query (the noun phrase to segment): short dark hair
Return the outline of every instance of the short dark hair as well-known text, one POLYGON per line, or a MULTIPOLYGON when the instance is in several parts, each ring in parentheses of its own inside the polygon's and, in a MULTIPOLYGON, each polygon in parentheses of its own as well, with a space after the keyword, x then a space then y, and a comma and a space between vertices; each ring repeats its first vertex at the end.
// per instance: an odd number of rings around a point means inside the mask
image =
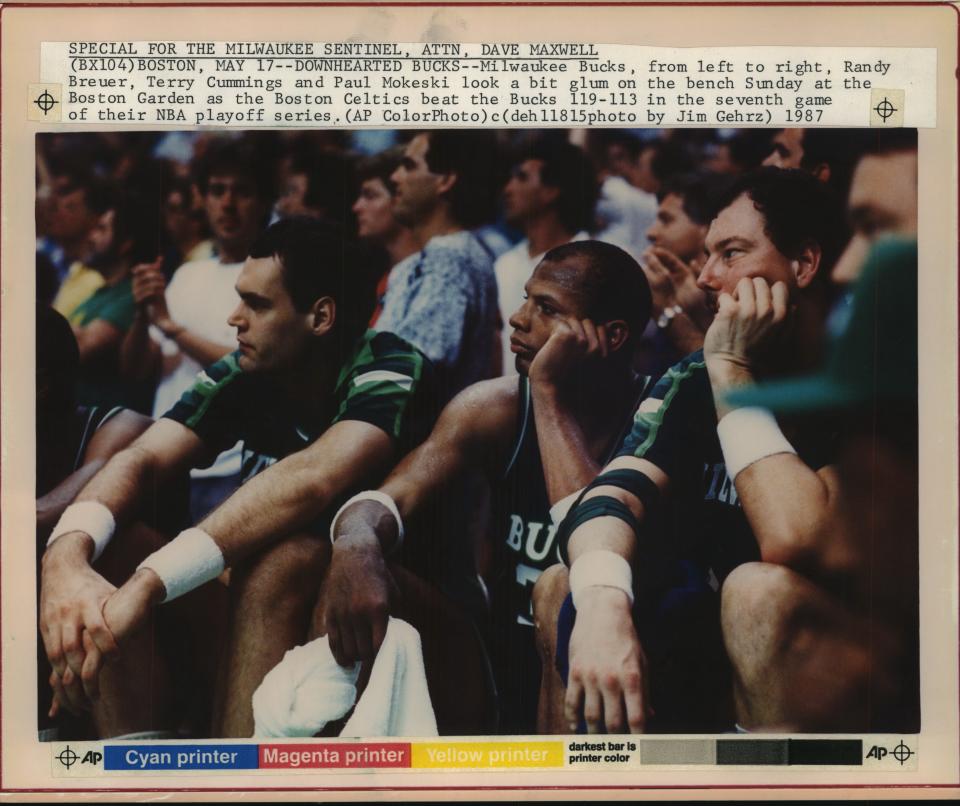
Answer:
POLYGON ((258 197, 268 204, 272 202, 274 197, 273 176, 273 160, 268 158, 266 144, 251 134, 239 139, 217 138, 211 141, 204 152, 194 163, 193 170, 196 183, 202 194, 206 194, 209 181, 212 176, 234 175, 249 178, 252 182, 258 197))
POLYGON ((645 274, 635 259, 624 250, 610 243, 593 240, 569 242, 548 251, 542 261, 554 263, 570 259, 579 259, 584 270, 580 285, 584 300, 584 312, 599 322, 621 319, 627 322, 630 331, 629 344, 634 345, 647 325, 652 307, 652 296, 645 274))
POLYGON ((502 171, 501 163, 497 156, 496 139, 492 132, 480 130, 441 129, 422 132, 430 140, 425 162, 432 173, 455 174, 458 178, 448 196, 452 216, 460 224, 468 228, 473 228, 492 220, 495 212, 502 171))
POLYGON ((304 197, 304 204, 309 207, 322 210, 323 216, 346 226, 351 225, 353 216, 351 208, 356 198, 357 188, 355 171, 352 159, 342 153, 301 149, 294 153, 291 163, 291 173, 304 174, 307 178, 307 188, 304 197))
POLYGON ((358 183, 378 179, 392 192, 391 176, 401 164, 405 148, 401 145, 392 147, 378 153, 364 157, 357 163, 357 173, 358 183))
POLYGON ((657 195, 659 201, 672 194, 680 197, 683 211, 696 225, 707 226, 715 218, 725 200, 727 192, 734 180, 731 176, 710 172, 681 174, 673 177, 663 185, 657 195))
POLYGON ((779 251, 788 258, 795 259, 811 244, 817 244, 821 253, 820 276, 828 276, 844 245, 844 226, 843 205, 834 190, 801 169, 783 169, 767 166, 744 175, 729 188, 720 210, 724 209, 742 195, 746 195, 764 219, 764 231, 779 251))
POLYGON ((110 183, 94 171, 86 166, 72 165, 58 165, 55 170, 51 171, 56 178, 61 178, 65 180, 61 193, 83 192, 85 205, 93 214, 100 215, 110 209, 112 198, 112 187, 110 183))
POLYGON ((592 229, 594 222, 594 211, 599 192, 599 186, 596 173, 588 156, 582 149, 567 141, 544 137, 529 145, 517 154, 514 164, 529 160, 538 160, 544 164, 540 172, 540 183, 559 189, 556 208, 561 224, 570 232, 592 229))
POLYGON ((257 239, 250 250, 250 258, 276 257, 282 266, 283 283, 297 311, 306 313, 318 299, 328 295, 335 300, 337 313, 334 328, 341 336, 341 342, 347 350, 366 328, 374 308, 376 282, 389 266, 384 251, 348 237, 343 227, 333 222, 298 216, 281 220, 268 227, 257 239))
POLYGON ((814 171, 819 165, 826 164, 830 169, 829 183, 841 198, 845 200, 849 191, 854 169, 861 156, 869 147, 869 143, 875 136, 870 129, 849 129, 807 128, 803 130, 801 168, 807 171, 814 171))
POLYGON ((648 149, 653 149, 653 154, 650 164, 650 169, 656 180, 662 183, 669 181, 673 176, 693 171, 695 167, 695 162, 687 146, 679 142, 660 140, 654 140, 642 146, 640 153, 648 149))

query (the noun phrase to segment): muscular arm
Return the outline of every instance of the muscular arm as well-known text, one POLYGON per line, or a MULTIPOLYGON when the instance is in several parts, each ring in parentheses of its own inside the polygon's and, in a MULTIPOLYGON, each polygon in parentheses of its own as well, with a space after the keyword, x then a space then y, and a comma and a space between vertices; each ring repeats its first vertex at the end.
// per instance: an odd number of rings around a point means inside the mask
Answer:
MULTIPOLYGON (((591 586, 580 592, 576 601, 577 615, 569 647, 570 667, 565 705, 565 713, 571 732, 575 732, 582 712, 589 732, 620 732, 627 728, 632 732, 642 732, 645 727, 649 701, 646 660, 633 623, 631 601, 624 592, 613 587, 591 586)), ((572 568, 578 559, 591 551, 608 551, 620 555, 633 567, 637 560, 637 542, 635 533, 624 521, 614 517, 601 517, 583 523, 569 536, 568 551, 572 568)), ((657 466, 646 460, 632 457, 618 457, 603 470, 631 469, 642 472, 663 492, 668 488, 668 478, 657 466)), ((646 514, 642 502, 630 492, 613 486, 598 486, 587 493, 583 500, 608 495, 627 505, 641 523, 646 514)))
POLYGON ((151 419, 132 411, 125 410, 118 413, 101 426, 90 440, 83 458, 83 465, 65 479, 55 488, 37 501, 37 534, 39 539, 46 539, 64 510, 93 477, 101 470, 112 456, 130 444, 152 424, 151 419))
MULTIPOLYGON (((40 627, 46 651, 55 672, 57 700, 75 711, 84 705, 79 684, 87 659, 95 658, 83 680, 89 683, 99 655, 116 651, 116 640, 104 621, 102 606, 115 589, 90 566, 94 545, 92 538, 82 531, 74 531, 60 537, 48 547, 42 559, 40 615, 40 627), (95 646, 84 648, 85 631, 95 646)), ((94 476, 77 497, 77 501, 97 501, 110 510, 118 524, 131 517, 143 493, 174 474, 187 468, 204 453, 203 443, 187 428, 169 420, 161 420, 149 428, 131 445, 118 453, 94 476)))
MULTIPOLYGON (((391 581, 384 562, 384 553, 397 543, 397 524, 387 507, 370 500, 356 503, 346 509, 337 522, 332 562, 324 593, 324 621, 333 654, 341 664, 371 657, 378 649, 384 635, 389 608, 391 581)), ((511 377, 478 383, 463 391, 446 406, 428 440, 403 460, 379 489, 394 500, 402 519, 413 515, 430 496, 437 494, 447 482, 468 467, 485 464, 510 435, 516 411, 516 382, 511 377)))
POLYGON ((343 421, 335 424, 310 446, 281 460, 247 482, 198 525, 210 534, 224 553, 225 565, 230 566, 278 539, 306 526, 321 514, 344 491, 380 477, 393 461, 396 449, 392 439, 378 427, 362 421, 343 421))
MULTIPOLYGON (((823 571, 837 564, 836 549, 831 545, 829 524, 836 516, 837 476, 832 466, 815 471, 793 453, 779 453, 759 459, 737 473, 734 484, 764 561, 784 565, 803 573, 823 571)), ((735 408, 725 400, 730 391, 754 383, 755 377, 751 356, 786 319, 788 312, 787 290, 782 282, 770 287, 761 279, 741 280, 737 288, 737 296, 721 295, 718 314, 707 336, 704 354, 715 404, 718 422, 735 408)))

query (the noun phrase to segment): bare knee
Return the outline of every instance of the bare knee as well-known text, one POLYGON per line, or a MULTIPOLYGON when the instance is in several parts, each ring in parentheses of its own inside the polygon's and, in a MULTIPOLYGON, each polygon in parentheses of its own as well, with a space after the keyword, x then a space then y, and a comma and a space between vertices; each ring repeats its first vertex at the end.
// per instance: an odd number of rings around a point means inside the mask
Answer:
POLYGON ((232 572, 231 586, 236 596, 243 598, 245 604, 256 604, 274 610, 288 604, 301 604, 304 599, 316 596, 330 559, 330 547, 328 542, 312 535, 296 535, 285 539, 255 556, 232 572))
POLYGON ((766 563, 748 563, 738 567, 725 580, 721 595, 721 621, 725 645, 734 667, 744 682, 763 674, 783 656, 797 635, 804 583, 795 573, 783 567, 766 563))

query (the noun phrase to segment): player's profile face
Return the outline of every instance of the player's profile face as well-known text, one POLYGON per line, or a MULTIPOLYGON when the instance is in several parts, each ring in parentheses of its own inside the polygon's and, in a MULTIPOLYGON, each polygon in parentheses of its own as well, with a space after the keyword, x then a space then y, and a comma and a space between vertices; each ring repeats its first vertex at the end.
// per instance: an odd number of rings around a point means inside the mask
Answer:
POLYGON ((834 268, 831 278, 836 283, 851 283, 857 278, 872 244, 885 235, 916 236, 918 226, 917 151, 904 151, 865 156, 859 162, 853 175, 848 204, 848 213, 852 231, 851 239, 834 268))
POLYGON ((293 365, 301 354, 310 336, 308 323, 309 315, 298 312, 283 282, 283 269, 277 257, 263 258, 247 258, 235 287, 241 300, 227 322, 236 329, 239 357, 238 362, 244 371, 273 371, 286 369, 293 365))
POLYGON ((548 340, 559 322, 570 316, 583 317, 578 290, 578 281, 581 270, 576 260, 568 260, 555 263, 543 260, 536 268, 525 286, 525 300, 510 318, 509 323, 513 330, 510 342, 512 351, 516 357, 516 368, 520 374, 525 374, 537 352, 548 340))
POLYGON ((763 215, 756 209, 752 200, 746 194, 742 194, 731 204, 719 213, 710 226, 705 243, 706 259, 698 280, 698 286, 705 291, 717 295, 721 293, 734 294, 740 279, 761 277, 771 284, 783 280, 791 288, 796 286, 796 278, 789 258, 779 251, 765 232, 763 215))

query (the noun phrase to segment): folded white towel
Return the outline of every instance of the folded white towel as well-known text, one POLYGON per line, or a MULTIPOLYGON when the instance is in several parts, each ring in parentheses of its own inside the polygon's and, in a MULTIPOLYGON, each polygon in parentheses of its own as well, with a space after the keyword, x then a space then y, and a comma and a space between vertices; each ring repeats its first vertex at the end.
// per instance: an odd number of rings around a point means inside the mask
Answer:
MULTIPOLYGON (((347 668, 339 666, 333 658, 326 635, 287 652, 280 664, 269 672, 253 696, 255 737, 313 736, 329 722, 340 718, 349 711, 356 698, 356 682, 360 664, 347 668)), ((376 657, 367 686, 341 736, 437 736, 437 726, 427 686, 419 634, 412 626, 402 620, 390 618, 384 641, 376 657)))
POLYGON ((313 736, 329 722, 344 717, 356 700, 356 682, 360 668, 359 662, 348 669, 337 664, 330 650, 327 636, 323 636, 305 645, 296 647, 288 651, 280 663, 269 672, 253 695, 254 737, 273 737, 313 736))

